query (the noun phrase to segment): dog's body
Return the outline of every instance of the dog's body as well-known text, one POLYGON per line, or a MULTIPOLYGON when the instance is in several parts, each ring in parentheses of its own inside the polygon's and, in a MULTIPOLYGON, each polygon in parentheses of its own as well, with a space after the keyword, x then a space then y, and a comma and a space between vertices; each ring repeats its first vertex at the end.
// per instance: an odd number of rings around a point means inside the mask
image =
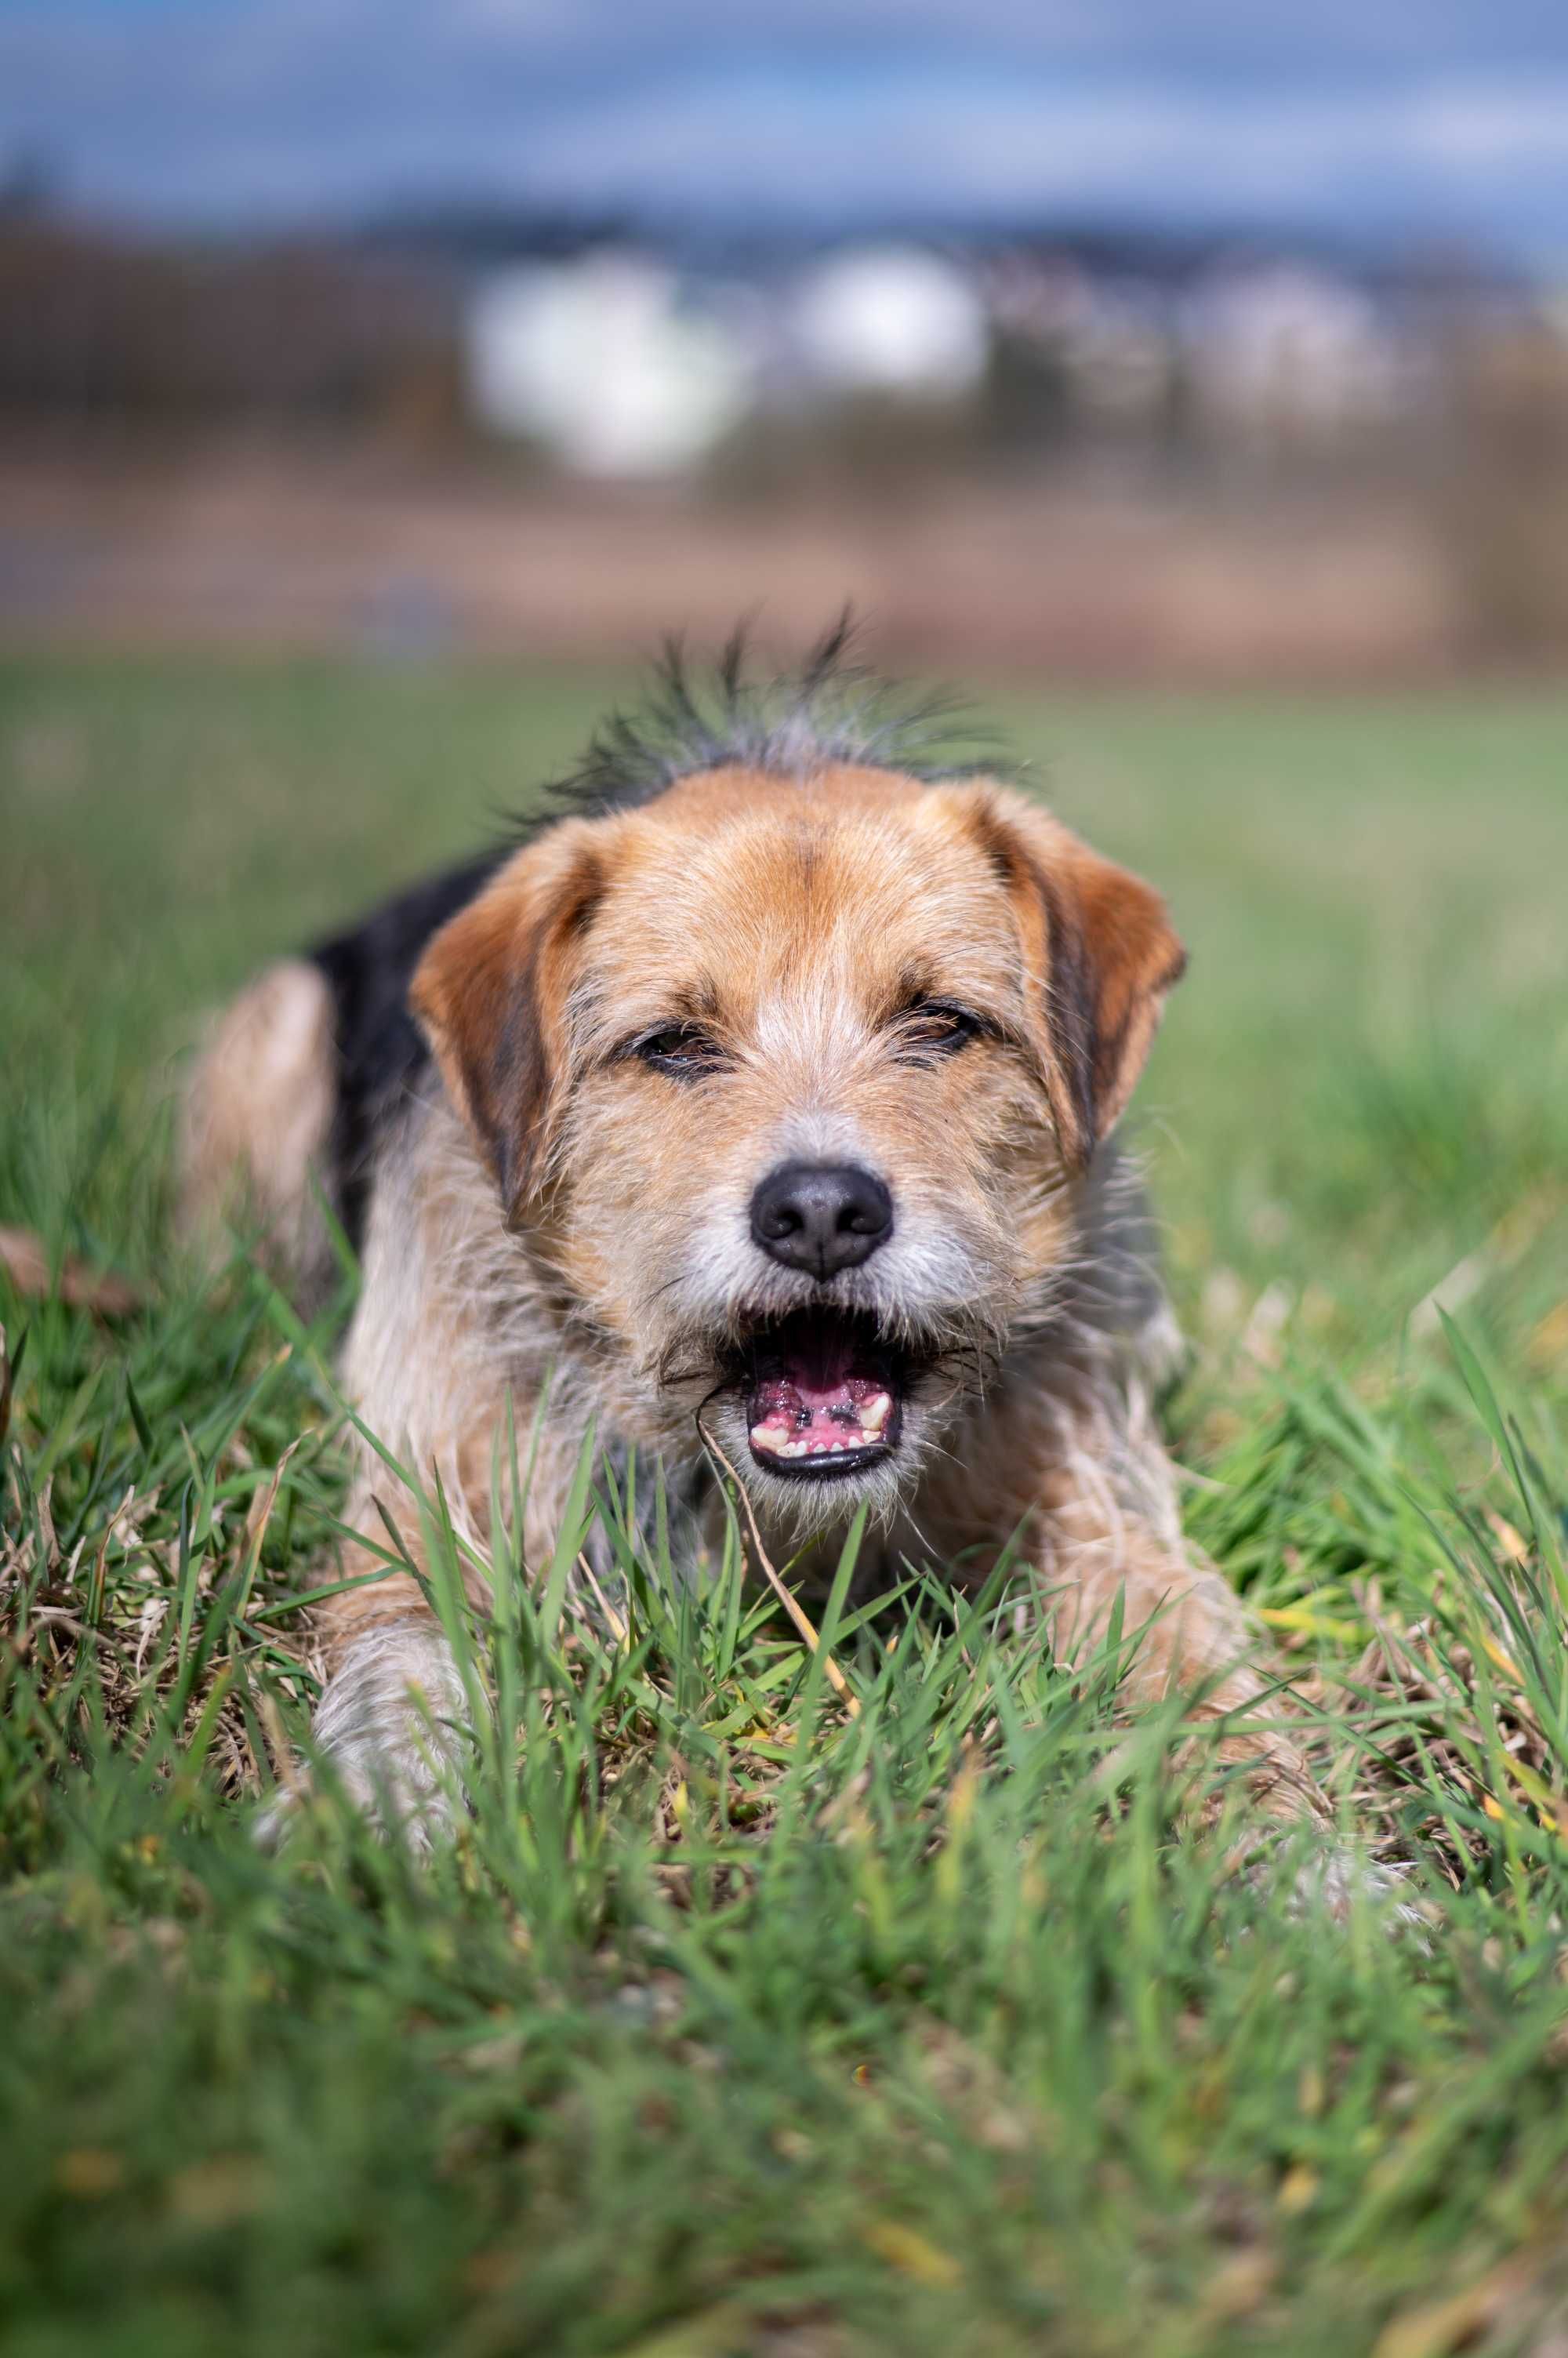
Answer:
MULTIPOLYGON (((363 1285, 343 1360, 345 1391, 395 1458, 443 1494, 475 1554, 486 1555, 497 1447, 508 1429, 539 1433, 518 1551, 530 1566, 549 1561, 585 1433, 660 1479, 680 1549, 698 1566, 722 1527, 710 1441, 742 1477, 765 1539, 832 1545, 860 1501, 870 1502, 881 1564, 925 1561, 979 1586, 1011 1542, 1064 1657, 1095 1641, 1119 1605, 1142 1691, 1203 1687, 1206 1710, 1231 1712, 1262 1692, 1237 1599, 1184 1545, 1152 1403, 1176 1357, 1141 1195, 1111 1136, 1184 957, 1158 897, 993 779, 920 772, 832 646, 800 680, 764 696, 730 666, 706 718, 677 675, 649 733, 620 723, 580 780, 577 806, 523 846, 414 892, 315 957, 270 970, 225 1016, 196 1075, 187 1117, 187 1203, 209 1222, 241 1181, 275 1245, 308 1285, 328 1253, 319 1188, 362 1242, 363 1285)), ((439 1817, 430 1732, 466 1710, 448 1646, 416 1582, 397 1574, 350 1589, 328 1608, 332 1674, 316 1731, 351 1790, 429 1829, 439 1817)), ((420 1528, 378 1455, 361 1451, 349 1516, 375 1543, 345 1576, 384 1564, 378 1491, 406 1537, 420 1528)), ((1287 1743, 1238 1738, 1281 1808, 1314 1807, 1311 1785, 1287 1743)))

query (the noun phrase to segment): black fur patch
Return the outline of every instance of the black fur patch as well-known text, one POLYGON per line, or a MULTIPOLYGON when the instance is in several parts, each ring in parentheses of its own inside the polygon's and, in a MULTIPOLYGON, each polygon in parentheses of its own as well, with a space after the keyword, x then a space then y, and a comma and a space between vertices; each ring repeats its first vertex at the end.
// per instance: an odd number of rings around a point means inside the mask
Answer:
POLYGON ((335 1001, 339 1092, 330 1148, 334 1200, 341 1220, 356 1250, 361 1249, 376 1146, 388 1118, 430 1065, 429 1051, 408 1010, 407 996, 415 968, 433 934, 475 897, 512 852, 503 847, 424 882, 381 905, 355 927, 315 947, 309 954, 327 978, 335 1001))

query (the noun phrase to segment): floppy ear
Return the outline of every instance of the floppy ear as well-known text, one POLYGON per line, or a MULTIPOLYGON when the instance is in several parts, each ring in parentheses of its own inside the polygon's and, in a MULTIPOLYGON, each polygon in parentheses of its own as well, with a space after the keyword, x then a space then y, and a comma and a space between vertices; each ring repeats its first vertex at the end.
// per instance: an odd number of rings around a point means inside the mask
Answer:
POLYGON ((542 1178, 549 1145, 563 1054, 571 949, 601 891, 600 875, 582 823, 568 821, 514 857, 470 904, 432 936, 413 978, 409 1003, 433 1053, 449 1097, 473 1133, 492 1170, 510 1221, 514 1219, 542 1178))
POLYGON ((1097 854, 1062 825, 1013 795, 994 794, 985 806, 986 845, 1015 903, 1040 1024, 1042 1060, 1065 1156, 1081 1168, 1123 1112, 1148 1055, 1168 991, 1181 979, 1187 958, 1161 895, 1142 880, 1097 854))

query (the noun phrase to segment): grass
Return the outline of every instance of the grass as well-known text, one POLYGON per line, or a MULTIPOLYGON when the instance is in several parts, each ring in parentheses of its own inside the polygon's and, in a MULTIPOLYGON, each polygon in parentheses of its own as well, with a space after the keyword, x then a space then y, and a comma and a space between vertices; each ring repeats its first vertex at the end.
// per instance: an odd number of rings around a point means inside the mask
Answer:
MULTIPOLYGON (((638 1562, 624 1644, 577 1625, 556 1584, 500 1567, 498 1626, 454 1630, 503 1709, 471 1768, 477 1814, 458 1852, 419 1871, 324 1801, 281 1859, 260 1855, 246 1828, 313 1692, 304 1595, 330 1574, 339 1487, 329 1320, 310 1332, 243 1265, 203 1289, 167 1240, 167 1131, 154 1076, 196 1011, 255 961, 458 847, 568 753, 610 683, 506 675, 52 663, 0 667, 0 1217, 137 1282, 148 1306, 120 1321, 0 1293, 15 1385, 0 1465, 0 2329, 9 2353, 514 2352, 826 2358, 859 2352, 1560 2357, 1568 2298, 1568 1650, 1563 1636, 1568 1336, 1568 1043, 1560 950, 1568 700, 1495 695, 1403 703, 1003 698, 1002 716, 1065 815, 1164 883, 1196 956, 1143 1089, 1143 1125, 1195 1366, 1171 1412, 1197 1536, 1266 1616, 1300 1683, 1338 1801, 1384 1851, 1409 1860, 1430 1928, 1423 1945, 1362 1910, 1336 1933, 1195 1830, 1195 1787, 1235 1804, 1167 1719, 1125 1741, 1110 1660, 1076 1681, 928 1581, 826 1631, 860 1704, 853 1717, 731 1552, 697 1595, 658 1551, 638 1562)), ((582 1509, 622 1528, 626 1503, 594 1468, 582 1509)))

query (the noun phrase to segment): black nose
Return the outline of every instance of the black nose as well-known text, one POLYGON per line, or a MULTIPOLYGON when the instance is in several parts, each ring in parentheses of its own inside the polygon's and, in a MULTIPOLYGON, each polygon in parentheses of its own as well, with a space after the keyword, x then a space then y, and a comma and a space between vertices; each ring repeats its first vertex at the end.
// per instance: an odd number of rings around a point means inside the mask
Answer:
POLYGON ((852 1165, 827 1166, 796 1163, 780 1166, 761 1183, 753 1195, 751 1210, 752 1233, 758 1245, 780 1264, 825 1280, 864 1262, 892 1234, 892 1203, 886 1185, 871 1173, 852 1165))

